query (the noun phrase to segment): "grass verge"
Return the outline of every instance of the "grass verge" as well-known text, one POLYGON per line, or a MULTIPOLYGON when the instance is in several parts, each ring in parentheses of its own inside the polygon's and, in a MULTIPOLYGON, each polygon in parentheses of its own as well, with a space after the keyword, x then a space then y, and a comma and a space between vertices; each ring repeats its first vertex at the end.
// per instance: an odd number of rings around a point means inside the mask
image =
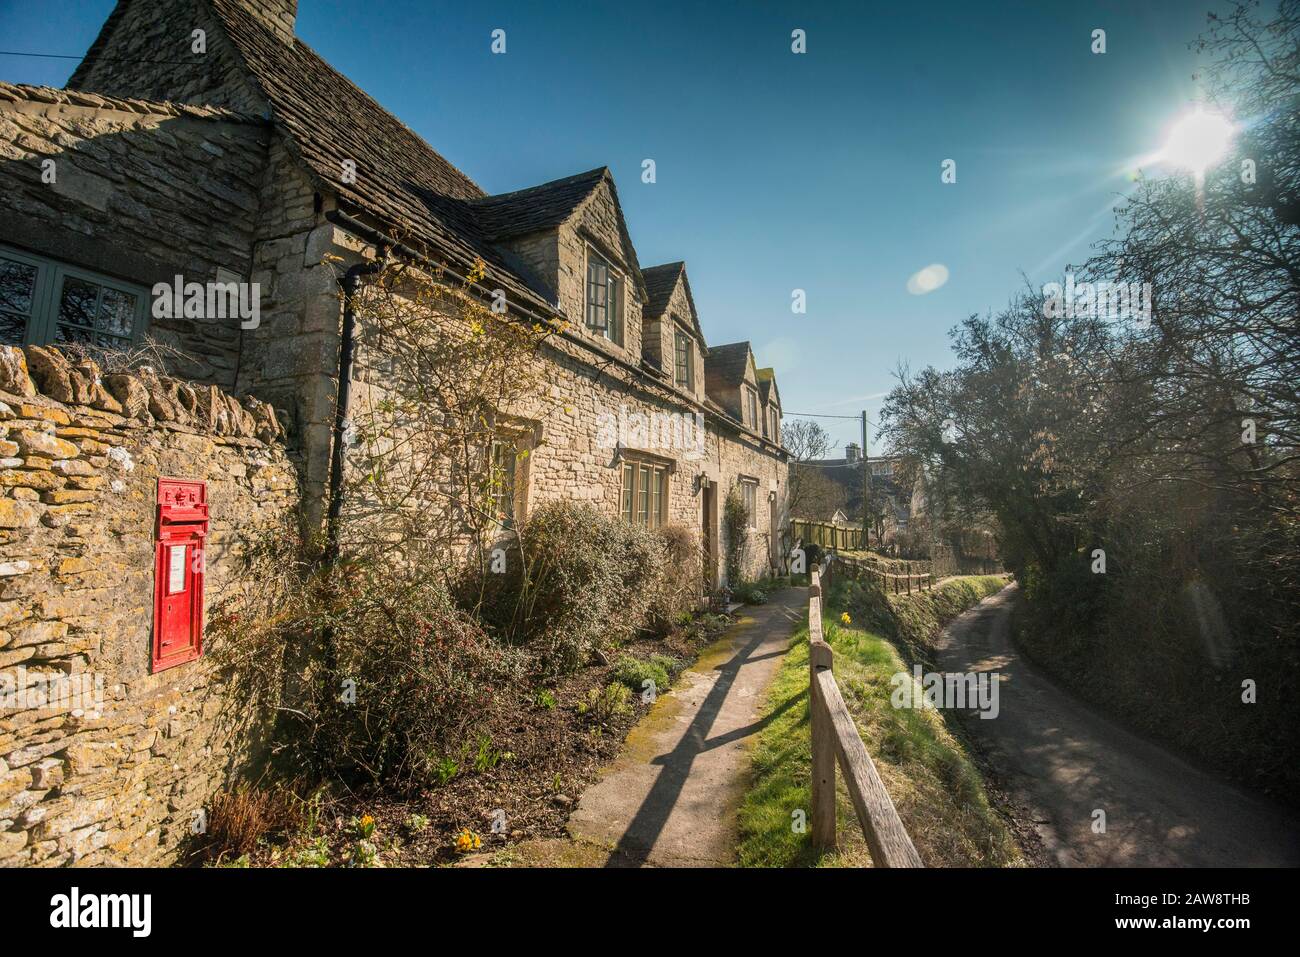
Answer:
MULTIPOLYGON (((1024 862, 1013 835, 989 801, 980 776, 960 740, 948 728, 942 711, 893 708, 891 677, 908 669, 898 649, 877 629, 840 623, 846 601, 855 598, 853 589, 837 588, 830 598, 823 622, 825 635, 835 652, 835 676, 861 735, 921 857, 927 866, 1023 866, 1024 862)), ((810 752, 808 698, 808 630, 800 629, 769 691, 763 717, 764 724, 753 753, 754 782, 741 807, 739 859, 742 866, 870 866, 870 857, 841 776, 837 773, 839 850, 819 856, 811 847, 808 832, 795 829, 796 812, 810 808, 810 752)), ((887 608, 877 610, 876 619, 894 623, 899 638, 922 650, 930 641, 921 635, 1006 584, 998 575, 951 580, 930 594, 888 597, 887 608)))

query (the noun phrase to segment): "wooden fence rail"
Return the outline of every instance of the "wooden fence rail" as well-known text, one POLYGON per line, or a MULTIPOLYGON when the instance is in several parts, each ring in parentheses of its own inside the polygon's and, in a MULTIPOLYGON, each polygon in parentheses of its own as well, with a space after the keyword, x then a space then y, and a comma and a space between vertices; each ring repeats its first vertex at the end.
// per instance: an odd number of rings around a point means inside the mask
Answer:
POLYGON ((816 544, 825 548, 858 550, 861 546, 862 529, 835 525, 828 523, 791 519, 791 532, 794 539, 816 544))
POLYGON ((857 578, 867 576, 878 578, 884 590, 899 594, 933 589, 933 575, 928 562, 918 561, 907 561, 887 564, 871 559, 863 559, 836 555, 834 560, 849 576, 857 578), (890 570, 900 568, 907 569, 901 572, 890 570))
POLYGON ((822 624, 822 572, 816 568, 811 571, 809 607, 810 674, 810 705, 812 756, 812 837, 815 848, 826 850, 836 846, 836 786, 835 769, 837 759, 875 866, 886 867, 924 867, 883 784, 839 690, 833 674, 833 648, 824 640, 822 624))

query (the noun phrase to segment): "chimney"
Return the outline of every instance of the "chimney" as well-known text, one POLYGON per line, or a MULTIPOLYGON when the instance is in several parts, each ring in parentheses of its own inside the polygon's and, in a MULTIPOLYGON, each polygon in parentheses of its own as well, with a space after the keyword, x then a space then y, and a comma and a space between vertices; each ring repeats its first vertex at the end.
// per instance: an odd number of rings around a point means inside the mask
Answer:
POLYGON ((858 461, 859 455, 859 445, 856 443, 848 443, 845 448, 846 454, 846 464, 854 464, 858 461))
POLYGON ((294 32, 296 17, 297 0, 239 0, 240 4, 275 33, 284 42, 292 44, 294 40, 294 32))

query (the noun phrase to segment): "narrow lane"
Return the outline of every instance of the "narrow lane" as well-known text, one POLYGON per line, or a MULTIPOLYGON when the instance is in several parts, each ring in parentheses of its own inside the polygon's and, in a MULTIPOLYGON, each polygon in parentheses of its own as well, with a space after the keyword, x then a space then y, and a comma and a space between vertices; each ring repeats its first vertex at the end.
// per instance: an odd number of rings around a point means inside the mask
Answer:
POLYGON ((966 714, 964 725, 1014 801, 1028 809, 1046 851, 1060 866, 1300 866, 1300 818, 1285 809, 1221 781, 1191 765, 1160 746, 1132 734, 1088 707, 1019 655, 1010 640, 1009 611, 1018 593, 1014 584, 953 621, 940 639, 938 661, 943 672, 999 672, 999 715, 989 720, 966 714), (1096 810, 1105 812, 1105 833, 1093 830, 1096 810))

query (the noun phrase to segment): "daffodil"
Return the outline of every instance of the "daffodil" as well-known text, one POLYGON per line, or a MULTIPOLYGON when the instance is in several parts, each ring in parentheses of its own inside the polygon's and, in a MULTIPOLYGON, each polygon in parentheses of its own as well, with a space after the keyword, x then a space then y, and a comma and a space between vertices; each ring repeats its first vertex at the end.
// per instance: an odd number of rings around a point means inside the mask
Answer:
POLYGON ((481 838, 475 833, 466 828, 457 837, 455 846, 458 853, 467 853, 481 848, 481 838))
POLYGON ((840 619, 841 623, 846 626, 851 624, 851 618, 849 613, 845 612, 841 614, 840 619))

